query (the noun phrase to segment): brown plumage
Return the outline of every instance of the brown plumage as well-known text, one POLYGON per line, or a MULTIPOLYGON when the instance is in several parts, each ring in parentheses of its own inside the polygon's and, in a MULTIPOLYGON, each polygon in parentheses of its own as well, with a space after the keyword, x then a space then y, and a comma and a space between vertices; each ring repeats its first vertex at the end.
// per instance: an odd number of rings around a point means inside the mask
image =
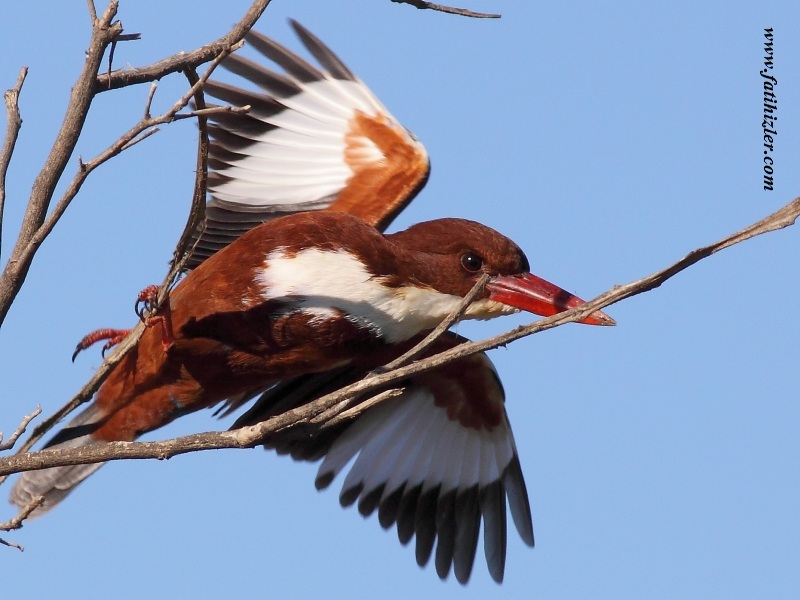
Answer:
MULTIPOLYGON (((294 22, 294 29, 321 67, 313 66, 268 38, 252 33, 246 38, 257 50, 283 68, 284 75, 234 55, 224 65, 263 89, 265 94, 211 81, 205 91, 223 101, 252 107, 249 113, 213 116, 207 225, 198 231, 188 273, 159 311, 163 326, 148 327, 138 343, 112 371, 91 404, 50 441, 48 446, 67 448, 116 440, 132 440, 187 413, 224 402, 232 409, 259 397, 234 426, 256 423, 354 381, 406 351, 454 309, 484 272, 491 277, 484 290, 468 307, 465 318, 490 318, 522 309, 546 316, 583 303, 579 298, 528 273, 529 263, 517 245, 488 227, 461 219, 439 219, 384 236, 383 231, 424 185, 430 168, 424 147, 390 115, 364 84, 318 39, 294 22)), ((506 541, 506 501, 522 541, 533 546, 533 530, 523 476, 505 410, 502 385, 487 355, 480 353, 403 381, 403 394, 364 412, 354 423, 341 425, 314 436, 299 428, 266 439, 264 445, 305 460, 323 459, 316 483, 322 489, 347 467, 340 502, 357 504, 363 515, 377 511, 381 526, 396 526, 402 544, 416 538, 416 561, 423 566, 434 554, 437 573, 444 579, 452 569, 462 584, 470 578, 481 522, 488 570, 496 582, 503 579, 506 541)), ((21 507, 41 493, 46 499, 38 514, 52 508, 101 465, 80 465, 24 473, 16 483, 10 500, 21 507)), ((465 340, 447 332, 427 351, 427 355, 452 348, 465 340)), ((79 350, 100 339, 117 340, 121 331, 104 330, 88 337, 79 350)), ((582 322, 609 325, 614 320, 597 311, 582 322)))

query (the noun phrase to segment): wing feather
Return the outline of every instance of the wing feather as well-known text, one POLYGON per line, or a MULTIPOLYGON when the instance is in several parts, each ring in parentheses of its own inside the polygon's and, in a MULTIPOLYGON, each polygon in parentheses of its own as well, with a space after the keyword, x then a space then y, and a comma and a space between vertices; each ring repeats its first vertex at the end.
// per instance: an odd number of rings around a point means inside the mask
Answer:
MULTIPOLYGON (((534 544, 529 502, 513 436, 504 407, 504 391, 491 361, 482 352, 407 379, 401 394, 365 411, 351 423, 310 436, 307 431, 278 433, 264 445, 280 449, 290 448, 296 459, 323 456, 315 482, 318 489, 326 488, 341 472, 346 472, 339 500, 344 507, 355 503, 363 516, 378 511, 378 523, 384 528, 396 526, 399 541, 405 545, 416 537, 416 560, 423 567, 433 557, 438 576, 445 578, 452 571, 459 582, 466 583, 471 575, 482 523, 484 552, 490 575, 498 582, 503 580, 507 539, 507 511, 509 507, 519 535, 526 544, 534 544)), ((234 426, 250 425, 361 378, 369 369, 352 365, 332 373, 313 374, 268 390, 234 426)), ((463 342, 463 338, 448 332, 427 352, 428 356, 463 342)))
POLYGON ((211 116, 208 189, 210 194, 205 223, 195 235, 194 249, 185 266, 189 270, 254 226, 292 212, 329 209, 353 213, 383 231, 426 182, 430 164, 424 147, 395 119, 372 92, 325 44, 298 23, 291 22, 297 36, 319 65, 312 64, 275 41, 256 32, 250 32, 245 39, 256 52, 282 69, 283 74, 245 57, 232 55, 222 65, 260 90, 256 91, 212 80, 205 87, 206 94, 225 104, 250 107, 248 114, 222 113, 211 116), (247 215, 239 220, 237 213, 247 215))

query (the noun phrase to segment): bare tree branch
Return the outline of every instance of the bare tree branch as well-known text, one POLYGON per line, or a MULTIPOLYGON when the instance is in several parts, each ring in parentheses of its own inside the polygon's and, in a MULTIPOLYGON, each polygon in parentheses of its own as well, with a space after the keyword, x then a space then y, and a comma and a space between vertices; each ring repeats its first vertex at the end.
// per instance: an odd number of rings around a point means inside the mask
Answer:
MULTIPOLYGON (((103 163, 157 131, 157 126, 180 118, 197 117, 199 126, 197 173, 191 211, 158 295, 161 304, 180 274, 192 242, 192 235, 204 220, 208 150, 206 116, 227 108, 206 108, 201 87, 213 70, 237 45, 271 2, 267 0, 255 1, 243 18, 226 36, 191 53, 179 53, 148 67, 98 74, 105 50, 121 39, 122 25, 115 21, 118 0, 112 0, 99 18, 92 0, 87 0, 92 24, 92 36, 84 68, 74 87, 65 118, 53 148, 34 185, 19 237, 0 280, 0 324, 22 285, 36 250, 56 224, 91 172, 103 163), (48 216, 53 192, 75 148, 94 94, 156 79, 181 70, 189 79, 190 89, 170 110, 154 118, 149 113, 155 87, 149 93, 144 118, 103 152, 86 163, 80 161, 78 171, 64 194, 48 216), (211 60, 211 64, 201 78, 194 69, 211 60), (197 109, 189 113, 181 113, 192 97, 197 109)), ((761 234, 792 225, 800 214, 800 197, 772 215, 716 243, 693 251, 675 264, 649 276, 612 289, 582 306, 480 342, 467 343, 432 357, 406 365, 450 326, 441 326, 416 347, 386 367, 384 371, 259 424, 233 431, 202 433, 159 442, 117 442, 73 449, 50 449, 29 453, 30 447, 78 405, 91 399, 110 371, 137 342, 145 327, 140 324, 113 352, 82 390, 54 415, 39 425, 14 456, 0 458, 0 483, 11 473, 51 467, 128 459, 163 459, 189 452, 226 448, 249 448, 259 445, 270 435, 302 424, 321 430, 354 418, 369 408, 401 392, 397 389, 385 389, 401 380, 471 354, 501 346, 515 340, 569 322, 581 320, 594 311, 634 295, 652 290, 683 270, 721 250, 761 234), (364 401, 364 394, 378 393, 364 401)), ((15 87, 5 93, 8 123, 4 146, 0 152, 0 222, 2 226, 5 176, 21 125, 17 100, 26 75, 23 68, 15 87)), ((391 0, 424 9, 481 18, 496 18, 501 15, 477 13, 418 0, 391 0)), ((17 529, 43 499, 37 497, 12 520, 0 525, 0 530, 17 529)), ((39 411, 27 416, 0 450, 10 450, 39 411)), ((451 320, 456 321, 468 303, 467 298, 451 320)), ((0 539, 0 544, 23 549, 18 544, 0 539)))
MULTIPOLYGON (((257 0, 232 30, 220 39, 192 53, 180 53, 143 69, 98 75, 99 65, 106 48, 121 37, 122 27, 119 22, 112 22, 118 8, 118 0, 112 0, 98 19, 93 0, 87 0, 93 31, 84 69, 73 88, 73 97, 53 149, 35 184, 21 232, 13 252, 0 279, 0 325, 22 284, 38 247, 54 228, 90 173, 99 166, 157 131, 156 125, 195 115, 200 122, 202 148, 198 156, 207 154, 207 136, 204 118, 213 112, 231 109, 209 108, 196 99, 197 110, 184 116, 178 114, 192 95, 197 95, 202 85, 219 62, 239 45, 244 36, 269 5, 270 0, 257 0), (48 216, 47 212, 55 185, 62 174, 68 158, 73 152, 94 93, 157 79, 166 74, 180 70, 186 73, 194 73, 194 66, 210 60, 213 65, 171 109, 159 117, 151 117, 149 111, 155 88, 150 91, 144 118, 104 151, 86 163, 79 159, 78 171, 59 201, 48 216)), ((57 423, 78 406, 90 399, 112 368, 136 342, 144 330, 140 324, 114 351, 81 391, 69 402, 35 429, 30 439, 20 448, 20 452, 26 451, 57 423)), ((206 170, 205 159, 202 166, 198 163, 198 178, 190 217, 173 257, 173 264, 162 285, 158 302, 163 302, 169 287, 180 273, 191 235, 203 220, 206 170)), ((10 144, 9 159, 14 144, 10 144)))
POLYGON ((196 68, 200 65, 210 61, 228 48, 242 40, 268 6, 271 0, 257 0, 251 6, 241 20, 225 35, 213 42, 191 52, 179 52, 167 58, 150 65, 143 67, 115 71, 111 73, 98 76, 95 82, 95 92, 98 93, 131 85, 155 81, 169 74, 196 68))
MULTIPOLYGON (((28 518, 32 512, 44 502, 44 496, 36 496, 23 508, 19 512, 17 515, 8 521, 0 524, 0 531, 9 531, 22 528, 24 520, 28 518)), ((20 550, 24 552, 24 547, 14 542, 0 538, 0 544, 20 550)))
POLYGON ((34 239, 44 221, 54 191, 75 148, 93 98, 92 83, 96 76, 105 50, 114 38, 123 31, 119 21, 111 23, 117 12, 118 0, 111 0, 103 15, 95 21, 83 69, 72 90, 64 120, 45 164, 35 181, 17 241, 0 279, 0 325, 4 319, 26 276, 35 253, 44 238, 40 236, 34 239))
MULTIPOLYGON (((198 149, 195 186, 188 219, 174 252, 171 266, 160 287, 158 303, 165 301, 169 289, 181 272, 190 248, 193 233, 204 219, 207 173, 208 149, 207 114, 210 109, 206 108, 202 88, 215 69, 224 58, 240 46, 239 42, 215 58, 201 78, 192 70, 186 73, 192 88, 166 113, 158 117, 144 118, 102 154, 85 165, 86 175, 100 164, 99 159, 109 160, 113 149, 117 154, 138 132, 158 122, 167 122, 193 98, 200 114, 198 118, 198 149)), ((26 452, 52 428, 83 403, 89 401, 113 368, 138 341, 146 327, 140 322, 106 359, 89 381, 74 397, 51 416, 37 426, 31 435, 19 449, 18 453, 26 452)), ((80 170, 75 179, 86 177, 80 170)), ((62 212, 67 208, 63 198, 59 205, 63 205, 62 212)), ((0 474, 0 484, 6 477, 0 474)))
MULTIPOLYGON (((41 505, 44 500, 43 496, 36 496, 23 508, 19 512, 15 517, 6 522, 0 523, 0 530, 4 531, 8 531, 21 528, 24 520, 37 508, 41 505)), ((14 544, 15 547, 22 548, 14 544)))
POLYGON ((2 229, 5 199, 5 186, 7 171, 16 143, 22 123, 18 102, 22 86, 29 70, 24 66, 20 72, 15 86, 4 93, 4 100, 6 105, 7 121, 7 128, 2 150, 0 150, 0 256, 2 253, 2 229))
POLYGON ((97 21, 97 15, 96 8, 94 4, 93 0, 87 0, 88 7, 90 18, 90 24, 93 28, 97 21))
MULTIPOLYGON (((211 60, 226 48, 242 39, 255 23, 270 3, 270 0, 258 0, 252 4, 248 11, 229 33, 215 41, 190 52, 178 52, 169 57, 147 66, 115 71, 97 76, 95 84, 95 93, 116 89, 134 84, 156 81, 169 74, 196 68, 200 65, 211 60)), ((454 8, 418 0, 391 0, 394 2, 410 4, 420 9, 425 9, 477 18, 500 18, 499 14, 480 13, 458 8, 454 8)))
POLYGON ((484 13, 474 12, 467 9, 446 6, 437 4, 423 0, 392 0, 392 2, 409 4, 419 9, 429 9, 434 11, 476 18, 500 18, 501 14, 484 13))
POLYGON ((5 539, 4 538, 0 538, 0 545, 4 545, 10 547, 15 548, 21 551, 24 551, 24 547, 19 544, 16 543, 5 539))
POLYGON ((32 412, 24 417, 19 425, 6 442, 3 442, 3 434, 0 430, 0 451, 3 451, 11 449, 19 438, 26 430, 28 424, 42 412, 41 407, 38 407, 32 412))
MULTIPOLYGON (((632 296, 654 289, 681 271, 719 251, 757 236, 792 225, 800 215, 800 197, 766 218, 713 244, 695 250, 674 264, 651 275, 627 284, 615 287, 584 305, 515 329, 504 334, 479 342, 466 343, 447 351, 384 374, 375 375, 256 425, 232 431, 201 433, 158 442, 115 442, 74 449, 49 449, 0 459, 0 475, 64 465, 82 464, 127 459, 166 459, 183 453, 226 448, 250 448, 258 445, 269 435, 303 424, 310 425, 319 424, 321 429, 330 426, 331 420, 318 424, 318 417, 334 407, 352 419, 376 401, 359 404, 357 398, 411 376, 432 369, 459 358, 507 344, 514 340, 570 322, 581 320, 593 312, 632 296)), ((328 412, 337 423, 341 421, 332 412, 328 412)), ((390 390, 386 396, 392 396, 396 391, 390 390)))
MULTIPOLYGON (((112 22, 117 12, 118 0, 111 0, 101 17, 96 17, 92 0, 88 3, 93 25, 92 35, 83 70, 73 87, 65 117, 50 154, 34 184, 19 236, 9 259, 0 277, 0 325, 3 321, 22 285, 38 248, 60 218, 90 171, 131 145, 136 136, 129 137, 126 143, 111 148, 86 165, 81 164, 79 171, 59 203, 45 221, 55 188, 76 145, 94 95, 102 91, 145 81, 152 81, 164 74, 177 71, 189 72, 199 65, 229 53, 232 47, 240 41, 269 4, 271 0, 257 0, 231 32, 216 42, 192 54, 193 60, 188 60, 183 52, 174 56, 169 69, 153 77, 113 77, 119 73, 128 74, 132 71, 117 72, 98 77, 99 68, 105 51, 122 34, 122 26, 119 21, 112 22)), ((136 135, 146 130, 141 128, 136 135)))

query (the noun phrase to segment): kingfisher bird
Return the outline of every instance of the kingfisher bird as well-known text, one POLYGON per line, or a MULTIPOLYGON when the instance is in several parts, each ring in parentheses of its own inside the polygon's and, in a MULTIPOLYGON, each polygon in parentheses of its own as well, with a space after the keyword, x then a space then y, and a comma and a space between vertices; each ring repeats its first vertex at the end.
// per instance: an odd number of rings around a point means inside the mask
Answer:
MULTIPOLYGON (((206 225, 197 231, 186 274, 157 312, 162 325, 147 327, 136 346, 113 369, 90 404, 46 445, 51 448, 68 448, 136 438, 192 411, 220 405, 230 411, 258 398, 233 427, 257 423, 359 379, 406 352, 451 313, 485 273, 488 283, 464 311, 463 319, 487 319, 523 310, 546 316, 583 304, 581 299, 530 273, 529 262, 518 245, 494 230, 473 221, 451 218, 423 222, 393 234, 382 233, 425 184, 431 167, 424 147, 326 45, 301 25, 290 22, 317 67, 264 35, 250 31, 246 42, 282 69, 281 74, 234 53, 222 65, 261 90, 251 91, 214 81, 206 84, 205 93, 225 103, 250 109, 245 113, 216 113, 211 117, 206 225)), ((376 512, 383 528, 395 527, 403 544, 416 537, 416 561, 423 567, 434 553, 437 574, 444 580, 452 570, 461 584, 470 579, 482 521, 485 553, 490 576, 500 583, 504 574, 506 547, 506 502, 523 542, 534 545, 531 510, 497 372, 486 354, 478 353, 402 381, 402 393, 366 410, 353 421, 317 431, 290 429, 263 440, 263 445, 302 460, 322 460, 315 483, 322 490, 351 463, 339 499, 344 506, 356 503, 364 516, 376 512)), ((11 501, 22 508, 38 495, 45 497, 36 514, 50 510, 101 464, 55 467, 22 474, 12 491, 11 501)), ((428 357, 466 341, 448 331, 424 353, 428 357)), ((76 352, 101 339, 116 343, 126 330, 100 330, 84 339, 76 352)), ((613 326, 612 319, 598 310, 581 322, 613 326)))

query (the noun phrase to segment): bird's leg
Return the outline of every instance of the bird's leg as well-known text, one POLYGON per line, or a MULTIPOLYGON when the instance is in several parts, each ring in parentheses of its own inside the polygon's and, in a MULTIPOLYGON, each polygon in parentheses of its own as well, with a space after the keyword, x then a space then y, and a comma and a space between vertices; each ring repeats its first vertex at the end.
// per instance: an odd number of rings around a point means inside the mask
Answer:
POLYGON ((162 333, 162 345, 165 352, 171 348, 175 341, 172 327, 170 303, 168 296, 162 305, 158 305, 158 295, 159 287, 156 285, 150 285, 139 293, 135 306, 135 311, 143 322, 149 327, 154 326, 158 321, 161 325, 162 333))
MULTIPOLYGON (((152 285, 139 292, 135 306, 135 312, 148 328, 160 322, 162 329, 162 346, 166 352, 174 343, 174 338, 171 320, 171 313, 168 299, 162 306, 157 306, 157 297, 159 289, 157 285, 152 285)), ((132 330, 126 329, 101 328, 90 332, 79 341, 72 356, 73 363, 79 353, 101 340, 107 340, 102 349, 102 356, 105 356, 105 352, 122 341, 132 330)))
POLYGON ((102 349, 101 355, 104 357, 106 351, 119 343, 130 333, 131 329, 119 329, 103 328, 91 332, 82 338, 77 345, 72 356, 73 363, 77 355, 82 351, 101 340, 107 340, 102 349))

